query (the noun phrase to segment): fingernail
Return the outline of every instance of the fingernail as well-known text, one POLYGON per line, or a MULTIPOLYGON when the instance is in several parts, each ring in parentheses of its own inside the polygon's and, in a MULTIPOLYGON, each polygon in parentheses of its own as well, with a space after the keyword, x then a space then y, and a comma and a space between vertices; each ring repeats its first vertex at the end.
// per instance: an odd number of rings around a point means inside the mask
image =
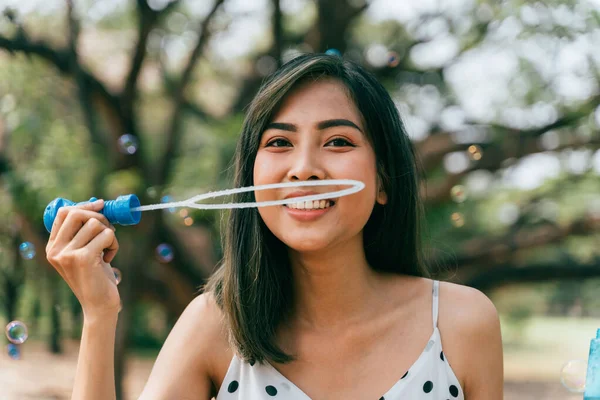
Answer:
POLYGON ((96 205, 100 204, 103 200, 101 199, 97 199, 99 200, 94 201, 92 204, 96 205))

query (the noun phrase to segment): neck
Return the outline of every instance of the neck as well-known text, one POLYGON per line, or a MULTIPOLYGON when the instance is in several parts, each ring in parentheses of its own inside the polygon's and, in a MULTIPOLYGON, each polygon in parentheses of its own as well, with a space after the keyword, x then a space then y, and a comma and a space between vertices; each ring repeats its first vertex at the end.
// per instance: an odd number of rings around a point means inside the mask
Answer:
POLYGON ((323 331, 330 330, 356 323, 364 323, 367 316, 373 313, 374 302, 380 298, 378 294, 381 286, 380 274, 376 273, 367 263, 363 247, 362 236, 358 236, 352 240, 323 251, 309 253, 290 251, 294 293, 293 321, 301 328, 323 331))

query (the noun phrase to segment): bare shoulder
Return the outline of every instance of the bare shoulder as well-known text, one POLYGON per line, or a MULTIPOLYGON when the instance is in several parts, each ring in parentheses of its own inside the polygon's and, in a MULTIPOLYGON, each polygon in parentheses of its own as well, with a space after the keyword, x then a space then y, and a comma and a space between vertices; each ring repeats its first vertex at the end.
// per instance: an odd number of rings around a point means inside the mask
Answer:
POLYGON ((499 316, 495 306, 485 294, 478 290, 467 286, 441 281, 439 295, 439 321, 438 325, 442 336, 444 351, 448 360, 460 381, 467 398, 502 399, 503 375, 503 364, 502 343, 499 316))
POLYGON ((466 331, 474 330, 478 332, 486 327, 490 323, 498 320, 498 314, 496 308, 490 299, 482 292, 474 288, 458 284, 447 282, 440 282, 440 309, 445 307, 444 314, 440 314, 440 319, 447 317, 452 320, 457 322, 461 321, 461 328, 468 330, 466 331))
POLYGON ((219 361, 229 354, 223 315, 211 294, 205 293, 194 298, 188 305, 169 334, 159 354, 140 399, 147 399, 196 398, 208 399, 213 389, 214 376, 218 375, 219 361))

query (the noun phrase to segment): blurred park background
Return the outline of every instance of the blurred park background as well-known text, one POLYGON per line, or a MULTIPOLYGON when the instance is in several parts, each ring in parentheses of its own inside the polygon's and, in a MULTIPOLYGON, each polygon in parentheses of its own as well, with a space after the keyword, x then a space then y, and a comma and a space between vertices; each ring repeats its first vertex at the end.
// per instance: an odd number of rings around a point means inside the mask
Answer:
MULTIPOLYGON (((582 399, 561 386, 561 369, 569 360, 586 359, 589 343, 600 323, 600 1, 407 0, 0 0, 0 322, 21 321, 28 327, 29 340, 11 349, 3 336, 0 358, 0 399, 66 399, 70 397, 82 320, 80 305, 44 257, 48 235, 41 220, 44 207, 57 196, 81 202, 93 197, 108 199, 135 192, 144 204, 183 199, 203 192, 231 187, 230 162, 246 107, 265 76, 299 53, 328 51, 356 61, 375 73, 394 98, 416 147, 422 166, 427 225, 424 240, 428 256, 439 278, 476 287, 490 296, 501 314, 505 355, 506 399, 582 399)), ((145 213, 139 226, 116 228, 122 248, 112 265, 122 272, 120 291, 123 301, 117 334, 116 369, 119 399, 134 399, 139 394, 162 342, 221 256, 219 233, 222 212, 177 209, 145 213)))

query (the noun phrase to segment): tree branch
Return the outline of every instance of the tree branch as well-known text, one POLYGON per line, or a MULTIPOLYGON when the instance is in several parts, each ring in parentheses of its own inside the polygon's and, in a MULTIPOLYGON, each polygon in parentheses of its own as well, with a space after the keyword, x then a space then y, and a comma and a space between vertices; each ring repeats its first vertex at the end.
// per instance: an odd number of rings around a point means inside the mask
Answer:
POLYGON ((284 43, 284 34, 282 24, 282 20, 283 18, 281 8, 280 0, 272 0, 273 9, 272 20, 272 26, 273 46, 272 50, 273 56, 277 62, 277 66, 280 67, 282 64, 282 55, 284 43))
POLYGON ((132 57, 130 69, 126 77, 121 96, 123 106, 125 113, 133 115, 133 105, 137 97, 136 88, 137 82, 147 53, 146 49, 149 35, 152 30, 162 18, 167 15, 179 4, 179 0, 172 1, 163 10, 157 11, 150 8, 146 0, 137 0, 138 32, 138 37, 136 46, 132 57))
POLYGON ((485 292, 498 287, 505 285, 517 283, 535 283, 560 280, 569 280, 582 281, 587 279, 600 277, 600 260, 596 260, 593 263, 584 265, 573 259, 570 259, 559 264, 553 263, 541 263, 522 267, 508 264, 501 267, 488 270, 479 274, 466 282, 467 286, 473 287, 485 292))
MULTIPOLYGON (((484 148, 482 159, 477 162, 471 167, 459 173, 449 175, 443 180, 434 184, 427 184, 424 182, 421 186, 421 191, 422 197, 427 205, 434 205, 443 203, 450 200, 450 191, 452 187, 461 181, 464 176, 476 170, 496 171, 502 167, 504 161, 511 158, 519 159, 524 156, 547 151, 539 141, 537 137, 524 135, 520 137, 521 141, 517 146, 513 142, 508 142, 503 148, 499 146, 491 146, 484 148)), ((587 148, 596 149, 600 148, 600 137, 592 140, 588 140, 574 139, 567 143, 563 143, 552 151, 560 151, 569 148, 584 146, 587 148)), ((453 151, 458 151, 465 150, 470 144, 458 144, 452 143, 453 151)), ((439 139, 433 139, 431 143, 434 147, 436 142, 441 143, 451 139, 441 134, 439 139)))
POLYGON ((164 152, 159 163, 159 168, 156 175, 155 184, 162 186, 169 180, 173 166, 176 149, 181 137, 183 112, 185 108, 186 101, 185 96, 185 90, 191 78, 195 66, 205 45, 209 39, 209 26, 216 13, 225 0, 216 0, 214 5, 206 18, 200 25, 200 29, 198 41, 190 56, 188 62, 174 91, 174 108, 173 113, 167 134, 167 139, 164 152))
POLYGON ((453 266, 463 269, 481 264, 499 264, 506 261, 520 251, 562 242, 568 237, 578 235, 587 235, 600 231, 600 218, 593 215, 587 215, 566 225, 559 225, 548 223, 528 229, 521 229, 504 236, 492 238, 484 237, 477 237, 464 241, 461 245, 457 255, 444 258, 433 262, 433 264, 445 268, 453 266))

